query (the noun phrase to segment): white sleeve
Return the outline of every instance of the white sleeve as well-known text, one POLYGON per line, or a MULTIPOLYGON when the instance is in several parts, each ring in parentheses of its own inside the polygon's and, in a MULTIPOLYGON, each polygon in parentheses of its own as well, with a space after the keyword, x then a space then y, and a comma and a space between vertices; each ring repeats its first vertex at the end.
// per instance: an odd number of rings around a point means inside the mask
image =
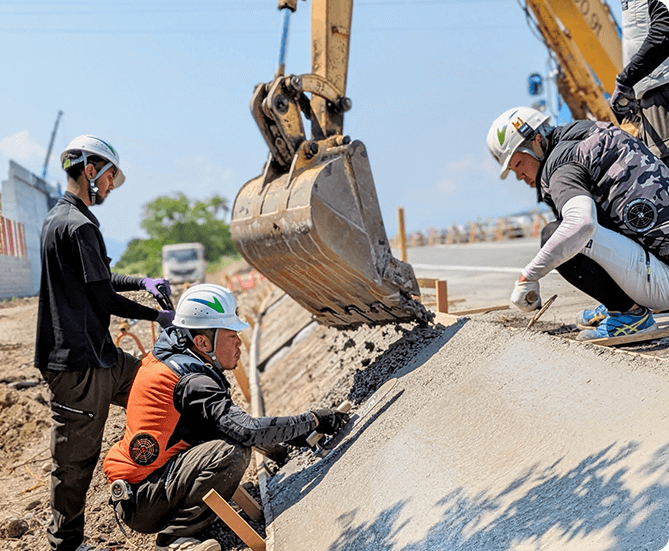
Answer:
POLYGON ((522 271, 523 277, 533 281, 538 280, 560 265, 574 256, 583 249, 595 232, 597 224, 596 206, 594 200, 586 195, 579 195, 568 200, 561 211, 562 220, 557 229, 540 250, 531 262, 522 271))

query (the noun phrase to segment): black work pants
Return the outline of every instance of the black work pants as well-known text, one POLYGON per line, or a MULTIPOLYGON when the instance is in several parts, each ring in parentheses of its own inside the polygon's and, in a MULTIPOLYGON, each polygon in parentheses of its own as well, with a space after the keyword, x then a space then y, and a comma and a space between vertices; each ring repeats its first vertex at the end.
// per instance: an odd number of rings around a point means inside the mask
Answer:
POLYGON ((83 542, 85 499, 100 453, 105 423, 108 416, 110 404, 125 407, 133 380, 141 361, 117 348, 117 363, 109 369, 99 367, 81 371, 60 372, 44 371, 42 375, 49 386, 52 418, 51 437, 51 449, 52 461, 50 498, 53 518, 47 530, 47 537, 52 550, 63 551, 74 551, 83 542))
POLYGON ((139 483, 130 485, 134 494, 132 499, 118 502, 115 507, 120 518, 132 529, 141 533, 158 533, 156 545, 167 546, 178 538, 192 536, 200 532, 214 520, 215 514, 201 499, 213 488, 227 501, 235 492, 249 464, 252 448, 228 443, 221 440, 213 440, 193 447, 179 454, 139 483))
MULTIPOLYGON (((593 260, 584 255, 579 253, 561 265, 556 268, 559 274, 572 285, 601 303, 610 311, 619 312, 626 312, 634 307, 635 301, 628 296, 602 267, 593 260)), ((543 246, 558 228, 560 221, 555 221, 548 224, 543 228, 541 238, 541 246, 543 246)))

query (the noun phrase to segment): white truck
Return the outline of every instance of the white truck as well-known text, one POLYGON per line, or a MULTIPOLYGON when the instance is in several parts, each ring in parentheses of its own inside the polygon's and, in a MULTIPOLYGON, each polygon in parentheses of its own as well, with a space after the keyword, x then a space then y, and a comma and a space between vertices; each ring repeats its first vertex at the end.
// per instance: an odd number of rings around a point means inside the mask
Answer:
POLYGON ((206 271, 205 248, 201 243, 181 243, 177 244, 166 245, 162 247, 162 263, 163 277, 167 279, 172 283, 204 283, 206 271))

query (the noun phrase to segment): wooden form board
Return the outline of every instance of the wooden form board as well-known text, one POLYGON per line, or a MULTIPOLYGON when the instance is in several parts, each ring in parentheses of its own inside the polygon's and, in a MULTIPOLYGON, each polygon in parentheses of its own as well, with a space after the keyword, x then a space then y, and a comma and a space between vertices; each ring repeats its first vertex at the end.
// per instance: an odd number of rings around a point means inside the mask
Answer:
POLYGON ((252 551, 266 551, 265 541, 260 536, 220 495, 216 490, 212 489, 204 496, 203 500, 233 531, 252 551))
POLYGON ((655 320, 658 327, 655 331, 617 337, 605 338, 597 339, 584 342, 606 346, 611 346, 644 342, 662 338, 669 337, 669 316, 655 316, 655 320))
POLYGON ((241 486, 239 486, 233 495, 232 500, 253 520, 258 522, 261 521, 263 516, 261 507, 255 499, 241 486))
POLYGON ((469 315, 470 314, 485 313, 494 311, 505 310, 511 308, 508 304, 506 305, 501 305, 484 307, 476 308, 454 312, 452 312, 452 315, 457 316, 469 315))
POLYGON ((448 313, 448 303, 447 284, 446 280, 433 279, 427 278, 417 278, 417 281, 420 288, 434 288, 436 292, 437 312, 441 312, 448 313))

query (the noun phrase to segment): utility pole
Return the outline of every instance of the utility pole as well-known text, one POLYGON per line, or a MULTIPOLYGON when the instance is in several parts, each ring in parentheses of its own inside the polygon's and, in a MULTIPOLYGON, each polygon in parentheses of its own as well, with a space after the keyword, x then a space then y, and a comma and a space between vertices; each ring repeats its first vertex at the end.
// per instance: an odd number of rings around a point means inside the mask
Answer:
POLYGON ((42 179, 46 179, 47 169, 48 164, 50 155, 52 150, 55 137, 61 116, 63 115, 63 112, 59 110, 58 113, 51 136, 45 161, 42 175, 42 179))

